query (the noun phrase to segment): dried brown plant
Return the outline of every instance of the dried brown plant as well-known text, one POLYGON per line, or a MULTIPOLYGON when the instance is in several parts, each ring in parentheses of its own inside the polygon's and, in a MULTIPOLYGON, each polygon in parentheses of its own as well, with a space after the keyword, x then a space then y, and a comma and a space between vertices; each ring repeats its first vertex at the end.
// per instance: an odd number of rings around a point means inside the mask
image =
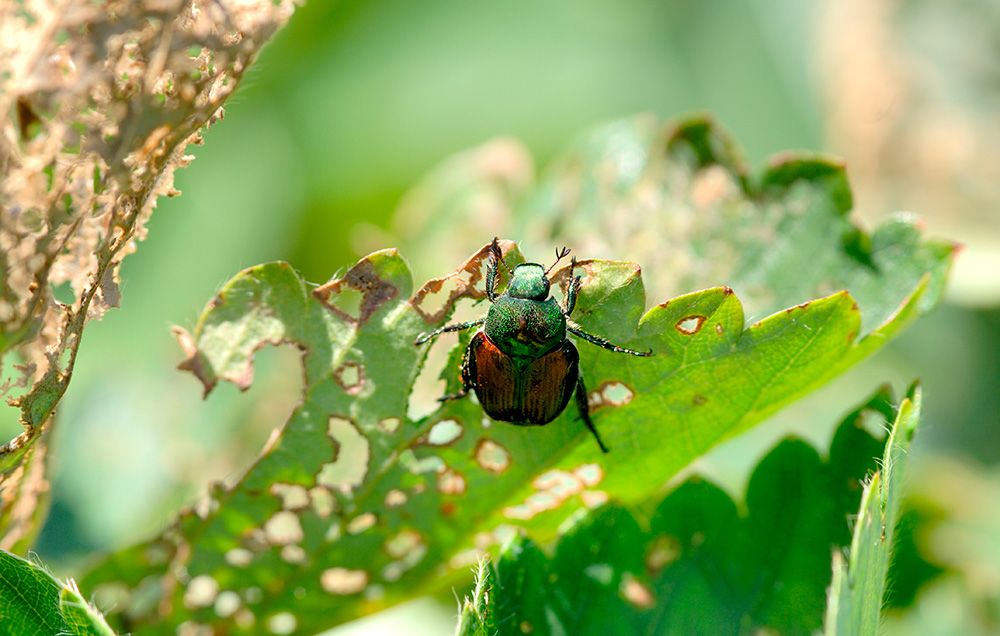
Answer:
POLYGON ((201 129, 222 117, 222 107, 267 39, 292 15, 293 0, 160 0, 93 2, 46 0, 0 0, 0 274, 0 365, 10 365, 0 392, 19 410, 23 433, 0 446, 0 549, 25 548, 37 529, 38 504, 47 489, 44 472, 45 444, 55 409, 70 381, 80 341, 86 323, 119 304, 118 269, 124 256, 134 251, 159 196, 175 196, 173 173, 192 159, 184 149, 201 141, 201 129), (72 301, 60 303, 54 291, 72 291, 72 301))

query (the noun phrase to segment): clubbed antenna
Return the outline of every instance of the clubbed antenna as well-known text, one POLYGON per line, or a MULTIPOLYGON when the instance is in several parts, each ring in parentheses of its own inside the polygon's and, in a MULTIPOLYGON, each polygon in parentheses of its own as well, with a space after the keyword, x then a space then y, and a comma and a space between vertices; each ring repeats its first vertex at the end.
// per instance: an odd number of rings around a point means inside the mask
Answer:
POLYGON ((561 248, 556 248, 556 256, 555 260, 551 266, 546 270, 545 275, 548 276, 549 272, 564 258, 570 254, 571 250, 567 247, 563 247, 561 248))

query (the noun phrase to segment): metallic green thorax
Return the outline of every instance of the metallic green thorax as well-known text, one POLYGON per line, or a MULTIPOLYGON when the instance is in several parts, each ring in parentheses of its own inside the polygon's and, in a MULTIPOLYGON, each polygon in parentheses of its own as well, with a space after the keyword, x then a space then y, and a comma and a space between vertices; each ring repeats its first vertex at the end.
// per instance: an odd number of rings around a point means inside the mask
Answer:
POLYGON ((549 282, 541 265, 530 263, 517 266, 505 293, 497 298, 490 307, 485 324, 485 333, 501 351, 512 356, 536 358, 557 348, 566 337, 566 318, 561 307, 549 294, 549 282))
POLYGON ((505 295, 515 298, 539 301, 544 301, 549 297, 550 285, 545 269, 541 265, 533 263, 523 263, 514 268, 511 279, 506 290, 505 295))
POLYGON ((484 329, 486 334, 500 350, 509 355, 536 358, 556 348, 566 337, 566 320, 562 310, 553 297, 543 301, 527 300, 509 297, 505 295, 498 298, 490 307, 484 329))

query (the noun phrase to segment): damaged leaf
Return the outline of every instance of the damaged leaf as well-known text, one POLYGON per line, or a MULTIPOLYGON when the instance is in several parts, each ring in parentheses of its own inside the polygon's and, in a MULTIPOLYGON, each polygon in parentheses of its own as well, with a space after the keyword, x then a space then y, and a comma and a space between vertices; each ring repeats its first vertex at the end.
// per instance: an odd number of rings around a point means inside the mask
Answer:
MULTIPOLYGON (((676 472, 723 439, 747 428, 823 379, 857 353, 861 314, 846 291, 782 311, 748 327, 739 302, 729 288, 713 288, 672 299, 647 311, 639 268, 629 263, 585 260, 578 267, 585 277, 574 317, 587 329, 633 347, 654 349, 656 357, 623 361, 606 351, 579 344, 596 424, 612 451, 602 456, 571 408, 546 427, 515 427, 487 421, 473 399, 451 402, 416 420, 408 416, 410 393, 428 351, 412 345, 415 336, 447 318, 458 301, 482 300, 486 244, 455 273, 413 291, 408 266, 393 249, 366 256, 341 278, 314 288, 283 262, 252 267, 229 282, 209 305, 191 334, 179 332, 189 356, 182 366, 194 372, 209 391, 221 378, 245 387, 250 382, 253 352, 265 344, 288 344, 300 348, 305 381, 302 402, 253 467, 233 489, 215 488, 160 538, 110 557, 84 580, 99 596, 117 589, 122 629, 146 633, 169 632, 182 621, 227 633, 252 633, 256 625, 277 621, 305 632, 317 631, 399 601, 465 574, 482 552, 505 541, 518 527, 533 528, 539 537, 551 536, 570 513, 612 499, 627 503, 648 500, 676 472), (222 597, 238 608, 220 615, 214 600, 222 597), (158 604, 127 590, 157 590, 158 604), (202 600, 191 599, 191 586, 212 591, 202 600)), ((445 377, 456 383, 458 350, 453 349, 445 377)), ((512 242, 501 242, 511 263, 522 260, 512 242)))
POLYGON ((0 636, 24 636, 28 634, 58 634, 62 636, 114 636, 114 632, 107 624, 100 612, 86 601, 72 579, 65 583, 56 579, 40 566, 0 549, 0 598, 4 599, 0 607, 0 636))
POLYGON ((0 547, 23 551, 34 534, 39 492, 44 491, 44 432, 51 428, 51 416, 69 383, 85 324, 120 303, 118 269, 123 258, 134 251, 159 196, 178 195, 173 186, 173 172, 193 159, 184 153, 189 144, 200 144, 202 128, 223 116, 221 108, 264 43, 292 13, 292 1, 233 2, 150 1, 101 3, 13 2, 0 5, 0 219, 0 365, 17 358, 23 392, 10 393, 11 383, 0 387, 0 394, 20 410, 21 435, 0 445, 0 547), (29 472, 33 476, 27 488, 23 481, 29 472))
MULTIPOLYGON (((160 537, 112 555, 90 572, 84 583, 113 608, 122 631, 174 633, 178 625, 213 633, 315 632, 465 578, 471 565, 524 528, 539 542, 556 535, 566 518, 612 499, 625 506, 659 496, 670 478, 718 443, 750 427, 869 354, 938 300, 954 246, 922 240, 911 223, 900 220, 867 236, 845 219, 851 201, 842 169, 825 159, 787 157, 756 180, 746 172, 727 138, 707 121, 695 118, 666 129, 619 126, 591 143, 582 159, 571 153, 519 208, 527 244, 572 236, 583 285, 573 317, 585 330, 634 349, 653 349, 654 358, 624 358, 582 342, 578 346, 594 421, 612 452, 602 456, 572 407, 545 427, 516 427, 488 420, 473 398, 438 404, 433 399, 457 388, 461 348, 448 336, 427 347, 413 347, 415 336, 447 322, 453 314, 485 315, 484 246, 452 274, 415 288, 409 267, 395 250, 376 251, 324 286, 312 286, 284 262, 255 266, 234 277, 207 306, 193 330, 176 332, 187 356, 181 367, 192 372, 209 392, 223 379, 245 389, 253 379, 253 353, 270 343, 299 349, 304 381, 300 404, 238 484, 215 487, 160 537), (638 264, 586 258, 603 255, 651 257, 656 299, 681 294, 650 308, 638 264), (614 241, 631 227, 638 242, 642 226, 649 246, 614 241), (574 209, 592 224, 574 235, 574 209), (434 406, 421 410, 414 405, 423 398, 434 406)), ((469 240, 443 232, 437 239, 444 251, 469 240)), ((512 242, 501 246, 510 265, 524 258, 512 242)), ((568 270, 554 272, 556 294, 565 293, 568 270)), ((540 260, 551 253, 551 242, 528 256, 540 260)), ((495 171, 466 170, 468 179, 495 171)))

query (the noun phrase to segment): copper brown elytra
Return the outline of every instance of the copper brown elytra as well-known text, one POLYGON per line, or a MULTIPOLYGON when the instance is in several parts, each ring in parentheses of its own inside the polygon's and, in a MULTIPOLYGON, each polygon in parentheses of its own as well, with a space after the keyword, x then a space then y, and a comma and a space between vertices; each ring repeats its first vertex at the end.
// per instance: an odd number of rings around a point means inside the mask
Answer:
POLYGON ((467 322, 450 324, 417 337, 414 345, 422 345, 440 334, 480 327, 465 351, 461 370, 462 388, 458 393, 441 397, 442 401, 461 398, 473 390, 487 415, 496 420, 519 425, 546 425, 563 412, 574 394, 581 417, 603 452, 608 452, 590 417, 586 389, 579 367, 578 351, 566 333, 611 351, 637 356, 651 356, 653 351, 641 352, 619 346, 582 330, 570 317, 574 309, 581 282, 581 276, 572 276, 576 263, 575 256, 571 261, 570 271, 571 279, 563 307, 550 294, 549 272, 570 253, 568 248, 557 250, 555 263, 547 269, 536 263, 523 263, 508 271, 511 279, 502 294, 496 292, 498 266, 504 264, 498 241, 495 237, 490 246, 486 277, 486 292, 491 305, 486 317, 467 322))

